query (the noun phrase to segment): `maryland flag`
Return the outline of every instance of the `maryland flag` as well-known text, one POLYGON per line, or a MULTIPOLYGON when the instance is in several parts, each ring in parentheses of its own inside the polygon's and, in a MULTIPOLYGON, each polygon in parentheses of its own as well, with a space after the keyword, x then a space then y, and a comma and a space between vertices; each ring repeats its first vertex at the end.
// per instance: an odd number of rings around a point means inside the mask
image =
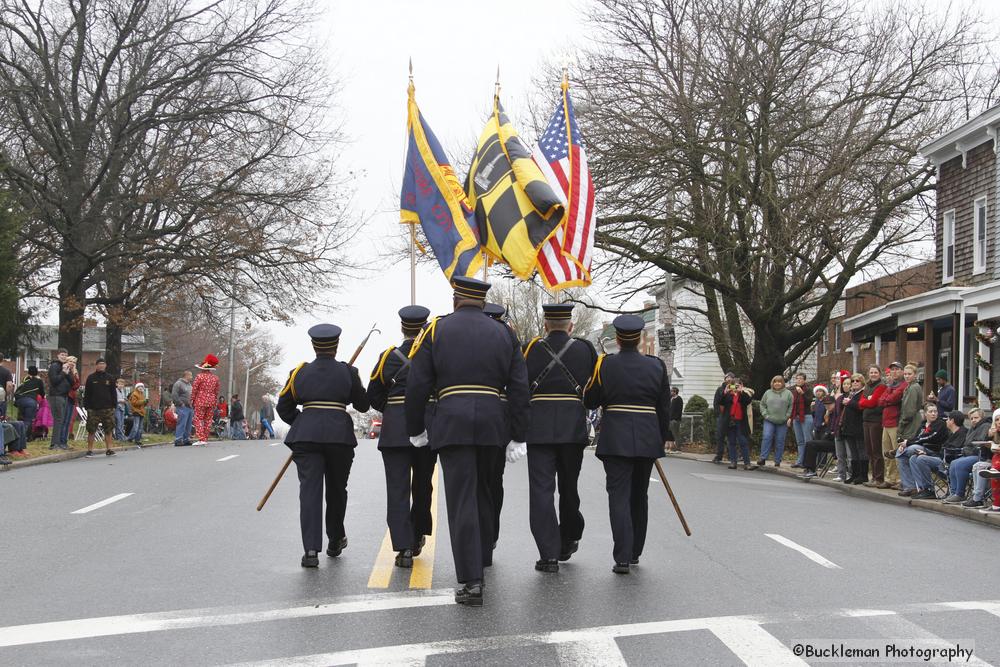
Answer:
POLYGON ((468 200, 473 206, 483 249, 494 259, 507 263, 518 278, 529 279, 535 271, 539 249, 553 233, 563 218, 564 205, 534 161, 530 151, 522 142, 503 111, 499 98, 495 95, 493 112, 479 140, 478 147, 465 184, 468 200))
POLYGON ((482 260, 479 237, 471 205, 438 140, 423 118, 415 100, 414 86, 411 82, 408 89, 408 147, 400 200, 401 223, 419 223, 446 277, 474 275, 482 265, 482 260))

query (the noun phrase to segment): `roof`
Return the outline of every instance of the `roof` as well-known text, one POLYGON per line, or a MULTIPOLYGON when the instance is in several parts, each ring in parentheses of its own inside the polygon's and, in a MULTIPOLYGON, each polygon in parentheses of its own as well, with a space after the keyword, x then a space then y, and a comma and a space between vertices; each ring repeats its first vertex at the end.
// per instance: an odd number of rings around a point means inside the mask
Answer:
POLYGON ((939 165, 958 156, 964 156, 968 150, 988 141, 996 139, 998 126, 1000 128, 1000 105, 996 105, 920 148, 920 153, 934 164, 939 165))
POLYGON ((875 324, 880 321, 896 317, 897 325, 916 323, 959 313, 962 308, 963 294, 968 288, 955 286, 947 286, 938 289, 893 301, 844 320, 844 330, 849 332, 875 324))
MULTIPOLYGON (((156 329, 125 332, 122 336, 122 352, 162 352, 164 348, 162 332, 156 329)), ((41 351, 58 349, 58 326, 52 325, 40 325, 29 342, 30 349, 41 351)), ((86 327, 83 331, 83 352, 106 352, 106 327, 86 327)))

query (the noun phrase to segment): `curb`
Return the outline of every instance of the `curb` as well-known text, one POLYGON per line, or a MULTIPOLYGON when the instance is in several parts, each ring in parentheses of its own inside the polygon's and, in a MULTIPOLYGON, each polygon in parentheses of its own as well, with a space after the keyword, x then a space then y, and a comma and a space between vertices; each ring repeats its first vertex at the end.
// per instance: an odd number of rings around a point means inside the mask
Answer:
MULTIPOLYGON (((77 450, 75 451, 66 451, 25 460, 21 460, 13 461, 10 465, 0 467, 0 472, 4 472, 12 470, 44 464, 55 463, 77 459, 85 457, 85 450, 77 450)), ((118 446, 110 448, 114 451, 121 452, 139 449, 134 446, 118 446)), ((143 446, 142 449, 166 446, 173 443, 151 443, 143 446)))
MULTIPOLYGON (((966 509, 956 505, 945 505, 939 501, 929 500, 915 500, 897 496, 895 491, 874 489, 858 485, 850 485, 819 478, 813 478, 809 480, 802 480, 797 473, 789 469, 767 466, 757 469, 768 473, 793 478, 808 484, 815 484, 835 489, 848 495, 891 504, 906 505, 919 509, 958 517, 967 520, 1000 528, 1000 516, 983 514, 979 512, 966 509)), ((676 458, 711 463, 713 456, 678 452, 667 456, 666 459, 676 458)))

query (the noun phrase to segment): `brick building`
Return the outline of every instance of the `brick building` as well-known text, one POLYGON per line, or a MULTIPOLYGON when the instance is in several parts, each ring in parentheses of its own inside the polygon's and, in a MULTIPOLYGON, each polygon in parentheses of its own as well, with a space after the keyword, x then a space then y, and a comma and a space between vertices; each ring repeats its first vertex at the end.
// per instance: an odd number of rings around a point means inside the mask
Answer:
POLYGON ((1000 131, 1000 104, 939 137, 922 148, 921 153, 936 167, 935 258, 931 265, 923 264, 880 280, 884 283, 895 284, 896 294, 887 298, 872 289, 873 297, 852 303, 850 290, 841 315, 833 319, 819 353, 820 368, 828 371, 833 368, 862 369, 872 362, 884 367, 891 360, 907 361, 922 367, 925 385, 936 370, 945 369, 967 407, 974 404, 987 408, 1000 394, 1000 363, 994 366, 992 360, 1000 358, 1000 259, 997 255, 1000 224, 995 205, 1000 193, 1000 172, 997 168, 998 135, 1000 131))
MULTIPOLYGON (((144 382, 151 405, 159 405, 161 391, 160 370, 163 351, 162 335, 156 330, 144 331, 134 331, 123 334, 122 343, 122 375, 130 388, 139 381, 144 382)), ((58 327, 53 325, 43 325, 38 327, 27 348, 19 351, 15 359, 7 359, 3 363, 15 376, 15 382, 19 383, 27 372, 28 366, 37 366, 41 378, 45 379, 50 361, 55 358, 58 347, 58 327)), ((83 355, 78 364, 82 380, 93 371, 96 359, 106 354, 106 333, 104 327, 97 327, 96 322, 88 321, 83 332, 83 355)))

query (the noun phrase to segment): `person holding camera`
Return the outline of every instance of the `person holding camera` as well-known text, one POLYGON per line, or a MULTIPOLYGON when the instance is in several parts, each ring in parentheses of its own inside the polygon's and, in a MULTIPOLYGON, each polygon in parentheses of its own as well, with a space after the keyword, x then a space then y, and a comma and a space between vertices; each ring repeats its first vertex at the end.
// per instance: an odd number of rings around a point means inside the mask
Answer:
POLYGON ((742 455, 744 463, 744 470, 755 470, 758 466, 750 462, 749 445, 750 430, 749 421, 753 390, 744 386, 740 378, 734 377, 730 383, 725 387, 721 401, 722 414, 725 418, 725 430, 728 440, 728 447, 730 462, 729 469, 737 469, 738 453, 742 455))

